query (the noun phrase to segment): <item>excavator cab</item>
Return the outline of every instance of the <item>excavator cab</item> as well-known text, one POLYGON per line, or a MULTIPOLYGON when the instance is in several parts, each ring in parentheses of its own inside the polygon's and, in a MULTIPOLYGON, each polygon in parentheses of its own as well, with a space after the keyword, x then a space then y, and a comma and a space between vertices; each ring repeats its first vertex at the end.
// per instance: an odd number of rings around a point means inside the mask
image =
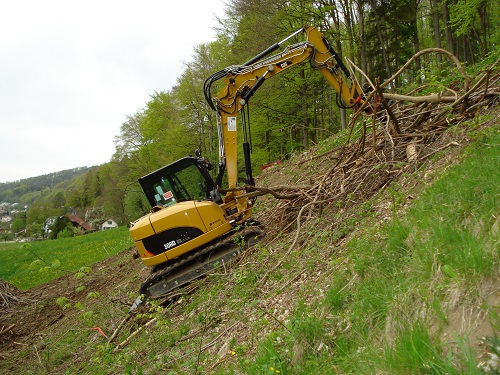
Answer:
POLYGON ((194 201, 213 200, 213 196, 216 191, 214 182, 208 171, 210 167, 202 158, 186 157, 174 162, 143 177, 139 178, 139 182, 151 206, 160 208, 164 207, 168 207, 180 202, 187 201, 194 201))

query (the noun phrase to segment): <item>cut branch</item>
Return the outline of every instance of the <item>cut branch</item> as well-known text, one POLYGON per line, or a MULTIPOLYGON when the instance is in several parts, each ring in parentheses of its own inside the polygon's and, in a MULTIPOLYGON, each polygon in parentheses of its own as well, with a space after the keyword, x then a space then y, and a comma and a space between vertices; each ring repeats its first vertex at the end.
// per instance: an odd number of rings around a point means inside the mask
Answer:
POLYGON ((383 93, 384 97, 391 100, 403 101, 417 103, 427 103, 432 104, 437 103, 435 104, 442 103, 454 103, 456 100, 456 98, 451 96, 442 96, 438 93, 434 94, 430 94, 425 96, 414 96, 395 94, 387 93, 383 93))

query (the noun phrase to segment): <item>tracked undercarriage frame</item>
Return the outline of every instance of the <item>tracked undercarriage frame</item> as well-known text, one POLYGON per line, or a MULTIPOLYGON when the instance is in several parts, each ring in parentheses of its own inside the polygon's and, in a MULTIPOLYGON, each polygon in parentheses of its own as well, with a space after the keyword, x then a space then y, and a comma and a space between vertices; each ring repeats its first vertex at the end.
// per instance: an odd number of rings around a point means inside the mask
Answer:
POLYGON ((218 267, 224 267, 232 262, 236 259, 246 250, 258 243, 263 234, 263 230, 257 226, 250 226, 236 232, 232 232, 227 236, 207 246, 191 252, 164 264, 159 270, 157 266, 150 276, 142 285, 140 289, 141 296, 136 300, 131 308, 133 310, 148 298, 160 298, 166 295, 170 292, 206 275, 218 267))

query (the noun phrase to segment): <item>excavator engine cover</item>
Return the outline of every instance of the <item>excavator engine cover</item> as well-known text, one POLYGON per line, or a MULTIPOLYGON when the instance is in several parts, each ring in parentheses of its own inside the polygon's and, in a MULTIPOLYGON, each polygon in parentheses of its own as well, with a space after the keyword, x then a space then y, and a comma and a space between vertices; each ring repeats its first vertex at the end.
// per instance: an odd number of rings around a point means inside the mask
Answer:
POLYGON ((231 230, 231 225, 226 220, 220 207, 215 202, 187 201, 169 207, 165 207, 140 219, 131 226, 130 231, 140 255, 145 265, 154 266, 176 258, 223 235, 231 230))

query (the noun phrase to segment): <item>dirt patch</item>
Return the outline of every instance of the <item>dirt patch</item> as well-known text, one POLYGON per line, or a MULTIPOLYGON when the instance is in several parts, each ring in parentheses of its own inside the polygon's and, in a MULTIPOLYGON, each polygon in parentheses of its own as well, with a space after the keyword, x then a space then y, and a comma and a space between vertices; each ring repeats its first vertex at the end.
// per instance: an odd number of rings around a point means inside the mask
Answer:
POLYGON ((74 307, 79 303, 83 306, 107 304, 113 304, 121 309, 130 302, 129 294, 137 293, 141 279, 145 279, 149 271, 139 259, 134 259, 135 248, 131 248, 125 251, 91 266, 92 271, 83 278, 79 279, 73 274, 68 274, 26 291, 22 291, 6 283, 2 283, 2 294, 4 302, 0 309, 0 350, 3 354, 1 359, 6 359, 25 347, 40 344, 44 337, 50 336, 53 332, 74 325, 74 320, 80 311, 74 307), (96 300, 89 301, 89 293, 94 293, 96 300), (57 304, 58 299, 66 301, 66 309, 63 303, 57 304), (83 287, 81 291, 77 287, 83 287))
POLYGON ((498 335, 495 324, 498 320, 498 315, 500 303, 500 282, 497 278, 493 280, 486 280, 478 286, 476 299, 473 300, 462 298, 465 294, 463 290, 448 290, 449 299, 451 302, 449 306, 444 306, 448 311, 447 325, 443 333, 443 342, 455 342, 457 336, 466 337, 469 343, 474 350, 483 357, 487 357, 489 348, 485 343, 486 338, 494 337, 498 335))

